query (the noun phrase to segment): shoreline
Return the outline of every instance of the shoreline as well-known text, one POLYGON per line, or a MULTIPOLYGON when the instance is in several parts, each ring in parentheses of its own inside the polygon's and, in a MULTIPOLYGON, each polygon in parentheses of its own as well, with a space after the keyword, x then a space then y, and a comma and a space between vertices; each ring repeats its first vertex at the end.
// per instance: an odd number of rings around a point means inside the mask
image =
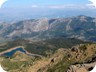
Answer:
POLYGON ((14 47, 9 49, 2 52, 0 52, 0 56, 5 53, 8 52, 9 52, 15 49, 19 48, 23 48, 24 50, 24 47, 22 46, 16 46, 18 47, 14 47))
POLYGON ((0 56, 2 56, 2 54, 6 53, 18 48, 24 48, 22 49, 26 52, 24 53, 30 56, 35 56, 42 57, 42 55, 34 54, 31 53, 24 49, 26 48, 23 46, 16 46, 18 47, 14 47, 4 51, 0 53, 0 56))
POLYGON ((19 48, 23 48, 24 50, 24 47, 22 46, 16 46, 18 47, 14 47, 9 49, 2 52, 0 52, 0 56, 5 53, 8 52, 9 52, 15 49, 19 48))

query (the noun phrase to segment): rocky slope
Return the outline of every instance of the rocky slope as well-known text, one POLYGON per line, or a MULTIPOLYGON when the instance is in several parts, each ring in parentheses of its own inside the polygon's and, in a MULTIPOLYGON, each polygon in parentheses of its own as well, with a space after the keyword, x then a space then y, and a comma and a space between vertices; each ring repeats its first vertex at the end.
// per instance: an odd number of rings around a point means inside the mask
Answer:
POLYGON ((5 69, 9 71, 10 72, 67 72, 65 71, 70 72, 87 72, 91 70, 94 66, 96 63, 96 44, 79 44, 81 45, 74 46, 70 49, 66 49, 62 48, 58 50, 53 54, 47 57, 38 58, 34 58, 33 56, 33 58, 25 55, 21 53, 17 53, 11 58, 6 59, 6 57, 1 63, 4 68, 5 69))
POLYGON ((83 64, 71 65, 68 70, 67 72, 88 72, 93 70, 96 64, 96 61, 92 63, 83 64))
POLYGON ((33 40, 45 39, 57 37, 62 37, 60 36, 67 37, 76 38, 86 40, 91 40, 95 41, 96 39, 95 40, 96 34, 95 35, 96 31, 96 18, 85 16, 82 15, 80 16, 68 18, 62 18, 50 19, 44 18, 46 19, 34 19, 21 21, 9 24, 5 26, 4 27, 2 23, 0 26, 0 36, 2 37, 14 39, 21 38, 29 38, 33 40))

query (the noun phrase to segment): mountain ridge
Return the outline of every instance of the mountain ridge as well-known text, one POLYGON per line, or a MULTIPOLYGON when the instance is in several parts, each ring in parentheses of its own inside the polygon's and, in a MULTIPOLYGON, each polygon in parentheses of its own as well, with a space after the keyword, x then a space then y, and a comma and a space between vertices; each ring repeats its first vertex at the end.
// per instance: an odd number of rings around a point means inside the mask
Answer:
POLYGON ((42 39, 40 40, 44 39, 58 37, 62 36, 70 38, 76 38, 84 40, 92 40, 94 41, 96 36, 95 31, 96 33, 96 18, 91 17, 82 15, 79 16, 67 18, 61 18, 47 19, 49 18, 41 19, 35 19, 25 20, 13 23, 6 25, 6 27, 2 26, 2 23, 0 26, 1 27, 0 30, 1 31, 0 34, 1 37, 9 38, 13 39, 24 38, 31 38, 33 40, 38 39, 42 39))

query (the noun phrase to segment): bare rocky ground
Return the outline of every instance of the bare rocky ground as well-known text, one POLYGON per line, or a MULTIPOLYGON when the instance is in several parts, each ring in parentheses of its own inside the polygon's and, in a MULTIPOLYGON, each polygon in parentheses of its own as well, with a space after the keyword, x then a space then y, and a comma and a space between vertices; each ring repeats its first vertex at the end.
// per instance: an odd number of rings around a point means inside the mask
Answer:
POLYGON ((96 64, 96 62, 92 62, 94 63, 83 64, 71 65, 69 68, 67 72, 88 72, 93 70, 96 64))

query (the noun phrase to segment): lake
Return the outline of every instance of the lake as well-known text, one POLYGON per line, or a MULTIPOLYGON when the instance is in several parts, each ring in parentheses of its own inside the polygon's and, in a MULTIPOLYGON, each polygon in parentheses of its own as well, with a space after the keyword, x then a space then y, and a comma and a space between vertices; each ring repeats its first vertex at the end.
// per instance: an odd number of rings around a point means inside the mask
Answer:
POLYGON ((12 50, 9 52, 7 52, 1 55, 8 57, 11 57, 18 51, 22 52, 26 54, 26 51, 22 48, 17 48, 13 50, 12 50))

